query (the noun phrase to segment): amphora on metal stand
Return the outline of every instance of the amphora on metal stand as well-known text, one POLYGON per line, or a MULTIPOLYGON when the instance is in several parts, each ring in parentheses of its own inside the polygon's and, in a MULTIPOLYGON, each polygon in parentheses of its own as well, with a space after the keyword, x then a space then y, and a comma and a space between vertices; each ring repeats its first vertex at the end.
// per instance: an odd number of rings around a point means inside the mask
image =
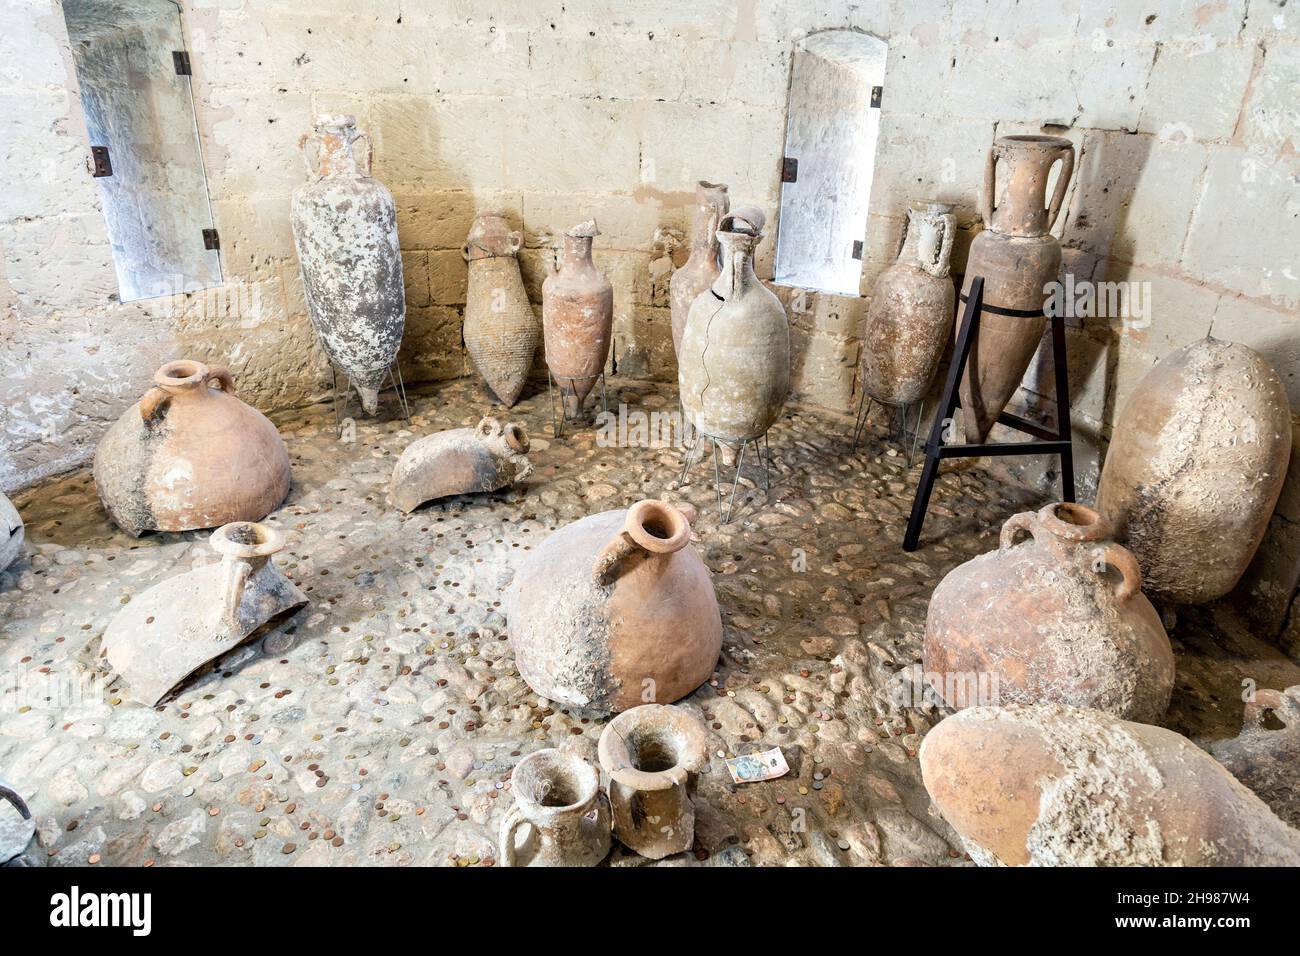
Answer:
POLYGON ((403 417, 409 420, 409 410, 397 360, 405 323, 404 283, 394 200, 389 190, 371 176, 373 150, 369 136, 358 132, 353 116, 319 116, 313 133, 305 134, 299 142, 311 178, 293 193, 291 219, 311 323, 334 372, 336 419, 340 416, 338 378, 340 371, 357 391, 366 414, 377 414, 380 388, 391 381, 402 405, 403 417), (317 145, 317 161, 314 167, 308 146, 317 145), (354 149, 357 143, 365 143, 361 160, 354 149))
POLYGON ((709 290, 696 297, 688 316, 679 355, 679 392, 685 417, 698 436, 686 452, 680 481, 684 482, 702 449, 700 437, 709 439, 713 449, 718 508, 725 524, 733 512, 747 445, 752 445, 764 465, 765 485, 770 490, 770 447, 766 435, 781 414, 790 389, 789 321, 779 298, 758 279, 753 264, 755 249, 763 237, 764 215, 760 210, 747 207, 724 217, 718 236, 723 252, 723 270, 709 290), (718 457, 719 444, 735 452, 736 465, 729 504, 724 512, 718 457))
POLYGON ((924 400, 953 332, 955 293, 950 276, 950 260, 956 226, 952 204, 933 201, 914 202, 907 212, 896 260, 876 280, 864 335, 860 382, 861 396, 852 445, 857 446, 875 401, 900 410, 905 438, 909 405, 917 404, 909 466, 914 455, 924 408, 924 400))
POLYGON ((562 257, 557 268, 548 275, 543 284, 543 326, 545 356, 548 369, 548 390, 551 396, 554 435, 559 437, 565 423, 580 420, 585 399, 599 381, 604 411, 608 410, 605 392, 605 369, 612 343, 613 295, 612 286, 607 277, 596 268, 592 257, 593 239, 601 233, 593 219, 570 228, 564 236, 562 257), (559 413, 556 417, 556 391, 558 391, 559 413))
POLYGON ((716 184, 700 181, 696 186, 695 210, 689 259, 682 267, 674 271, 669 284, 672 333, 675 354, 679 355, 687 317, 694 300, 712 286, 721 272, 718 230, 729 209, 728 187, 724 184, 716 184))
POLYGON ((1049 233, 1058 216, 1073 172, 1075 153, 1070 141, 1061 137, 1037 135, 999 136, 988 153, 980 210, 986 228, 974 238, 969 255, 962 294, 963 302, 976 275, 984 278, 983 307, 978 322, 978 334, 970 349, 970 361, 961 380, 960 395, 966 442, 982 444, 1022 381, 1046 329, 1045 286, 1058 278, 1061 261, 1060 242, 1049 233), (996 171, 1000 161, 1008 175, 1003 205, 996 205, 996 171), (1050 171, 1059 161, 1060 169, 1050 202, 1044 206, 1050 171))
POLYGON ((468 283, 463 333, 466 348, 477 370, 498 400, 508 408, 515 404, 526 382, 542 332, 542 325, 529 302, 521 276, 517 255, 523 241, 522 232, 510 229, 503 216, 484 214, 475 219, 462 253, 468 265, 468 283))

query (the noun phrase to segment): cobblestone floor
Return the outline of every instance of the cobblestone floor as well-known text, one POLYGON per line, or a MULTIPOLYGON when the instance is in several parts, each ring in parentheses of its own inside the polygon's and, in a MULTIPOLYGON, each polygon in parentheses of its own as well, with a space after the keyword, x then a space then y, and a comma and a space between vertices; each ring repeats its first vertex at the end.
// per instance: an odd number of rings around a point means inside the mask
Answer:
MULTIPOLYGON (((396 458, 413 436, 474 423, 490 407, 480 387, 461 381, 414 395, 414 423, 358 419, 353 443, 338 441, 328 405, 278 418, 295 468, 290 498, 269 520, 290 538, 277 563, 309 594, 312 604, 256 643, 237 650, 156 710, 125 701, 100 656, 100 637, 118 609, 153 583, 215 559, 204 532, 130 538, 107 523, 87 471, 26 491, 15 500, 27 523, 28 555, 0 577, 0 774, 31 800, 49 864, 492 865, 498 824, 510 803, 509 772, 522 755, 547 745, 576 749, 592 759, 603 720, 541 702, 516 673, 499 601, 522 554, 564 523, 649 496, 689 501, 700 509, 695 543, 714 575, 725 623, 724 652, 713 680, 682 702, 710 728, 710 764, 699 780, 696 848, 661 865, 969 863, 955 836, 931 809, 914 757, 923 734, 942 714, 897 704, 898 673, 919 661, 928 594, 947 569, 995 545, 1002 520, 1043 501, 971 465, 947 468, 937 486, 921 549, 910 556, 899 547, 917 472, 879 430, 855 454, 847 442, 851 421, 794 410, 772 431, 773 491, 764 496, 748 467, 734 521, 720 526, 707 463, 680 489, 678 448, 600 447, 591 427, 552 438, 546 392, 533 392, 511 413, 533 436, 534 476, 521 488, 488 496, 455 498, 404 516, 384 504, 387 481, 396 458), (721 757, 781 746, 792 768, 785 779, 741 786, 731 784, 721 757), (83 701, 60 699, 73 685, 93 688, 83 701)), ((1183 611, 1173 635, 1180 676, 1167 722, 1203 743, 1237 732, 1242 678, 1277 687, 1300 682, 1300 668, 1247 633, 1223 607, 1183 611)), ((623 382, 610 389, 610 405, 671 412, 676 397, 651 385, 623 382)), ((611 865, 646 863, 615 846, 611 865)))

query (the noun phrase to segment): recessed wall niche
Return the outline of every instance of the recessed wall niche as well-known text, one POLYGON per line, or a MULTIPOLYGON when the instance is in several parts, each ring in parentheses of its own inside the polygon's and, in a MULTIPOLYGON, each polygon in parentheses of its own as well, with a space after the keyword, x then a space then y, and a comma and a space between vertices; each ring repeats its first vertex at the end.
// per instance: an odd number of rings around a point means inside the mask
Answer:
POLYGON ((812 34, 795 50, 789 98, 780 208, 780 221, 774 277, 778 284, 858 296, 884 80, 887 43, 857 31, 835 30, 812 34))
POLYGON ((170 0, 64 0, 63 6, 92 153, 95 175, 111 245, 122 302, 208 288, 221 283, 221 271, 190 86, 190 60, 184 44, 179 6, 170 0))

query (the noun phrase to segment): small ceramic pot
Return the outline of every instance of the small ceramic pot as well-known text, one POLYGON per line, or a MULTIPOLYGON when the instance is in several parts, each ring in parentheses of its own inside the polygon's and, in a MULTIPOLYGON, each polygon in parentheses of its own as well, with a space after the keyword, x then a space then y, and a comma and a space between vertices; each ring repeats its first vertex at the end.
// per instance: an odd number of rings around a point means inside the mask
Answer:
POLYGON ((506 866, 596 866, 608 854, 611 843, 611 827, 608 801, 599 788, 599 776, 596 769, 576 755, 555 749, 543 749, 530 754, 516 765, 511 780, 515 803, 507 812, 502 824, 499 841, 500 862, 506 866), (526 825, 532 828, 521 845, 518 841, 518 830, 526 825))
POLYGON ((706 729, 686 711, 660 704, 648 704, 628 709, 611 720, 602 733, 598 747, 600 763, 609 780, 609 796, 616 835, 623 844, 642 856, 656 860, 691 849, 694 839, 694 809, 691 799, 698 772, 706 765, 706 729))

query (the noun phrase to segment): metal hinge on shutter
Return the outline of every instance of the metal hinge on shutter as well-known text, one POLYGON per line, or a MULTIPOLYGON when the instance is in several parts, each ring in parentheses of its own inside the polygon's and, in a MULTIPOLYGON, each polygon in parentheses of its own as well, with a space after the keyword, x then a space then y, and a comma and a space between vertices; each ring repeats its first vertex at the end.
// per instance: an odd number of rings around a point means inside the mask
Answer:
POLYGON ((883 92, 883 87, 879 86, 872 86, 870 105, 873 108, 880 108, 883 92))
POLYGON ((861 260, 863 257, 863 250, 864 244, 862 240, 853 240, 852 247, 851 257, 856 260, 861 260))
POLYGON ((91 146, 93 169, 92 175, 97 178, 102 177, 111 177, 113 173, 108 146, 91 146))
POLYGON ((784 183, 793 183, 797 181, 798 169, 798 158, 784 157, 782 164, 782 170, 781 181, 784 183))
POLYGON ((218 230, 214 228, 206 228, 202 230, 204 245, 205 250, 220 250, 220 243, 218 230))
POLYGON ((192 67, 188 51, 173 51, 173 58, 176 74, 184 76, 192 76, 192 67))

